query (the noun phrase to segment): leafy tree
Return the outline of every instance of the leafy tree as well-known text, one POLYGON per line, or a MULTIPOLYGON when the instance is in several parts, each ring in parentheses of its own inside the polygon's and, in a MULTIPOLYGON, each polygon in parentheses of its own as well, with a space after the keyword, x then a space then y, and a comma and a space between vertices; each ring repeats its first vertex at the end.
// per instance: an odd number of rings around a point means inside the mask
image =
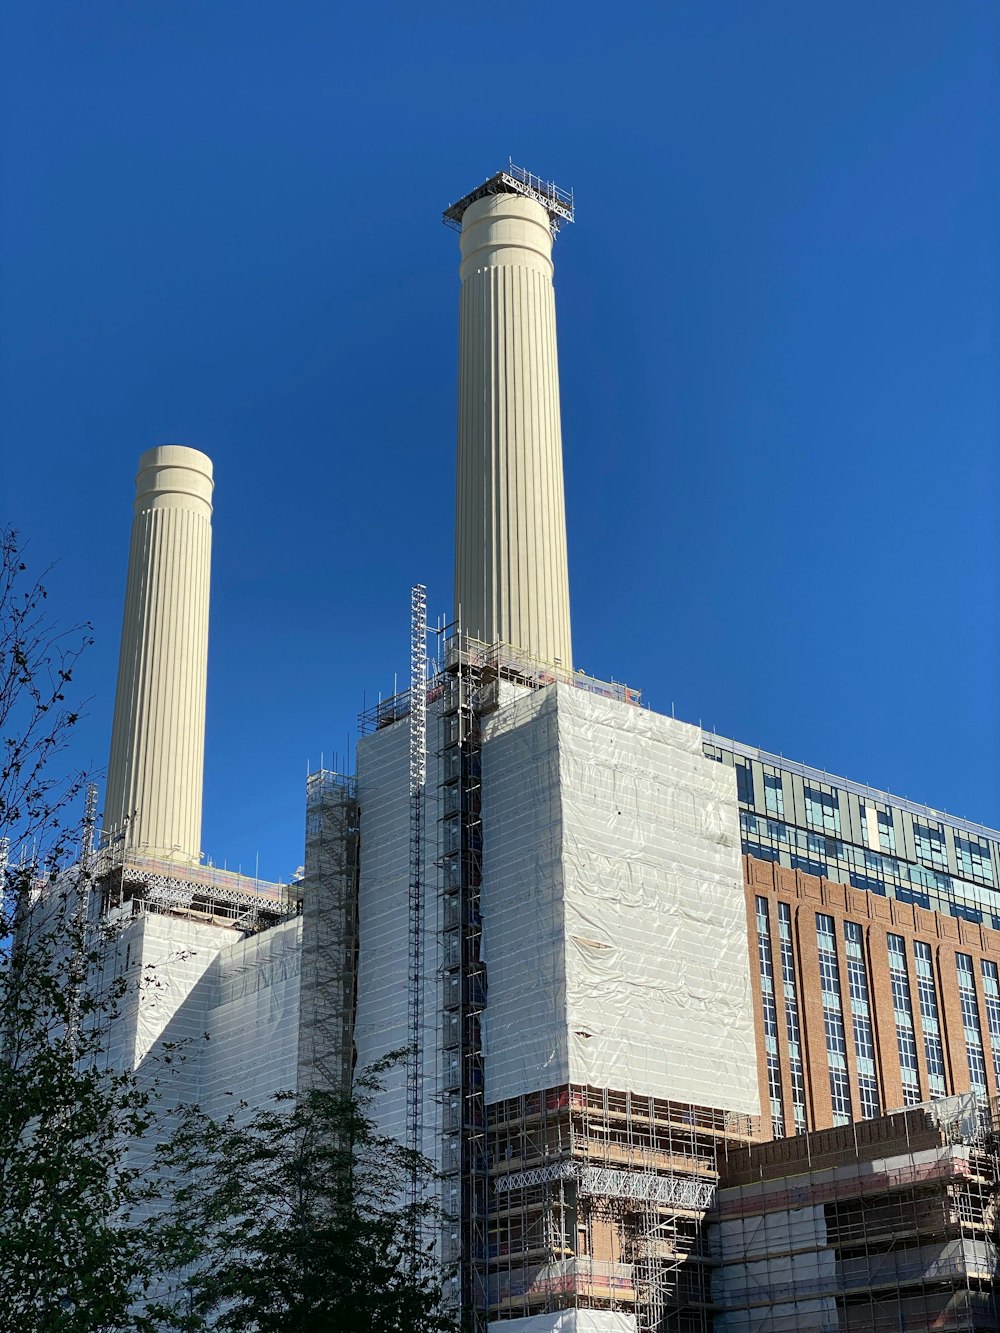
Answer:
POLYGON ((78 658, 92 640, 86 624, 60 632, 48 616, 45 583, 29 574, 16 533, 0 530, 0 1204, 0 1328, 6 1333, 163 1333, 167 1329, 377 1333, 436 1333, 453 1327, 441 1309, 439 1272, 429 1252, 408 1240, 433 1214, 428 1203, 409 1204, 411 1172, 427 1183, 431 1168, 375 1129, 370 1113, 384 1065, 359 1081, 354 1096, 317 1091, 283 1095, 260 1112, 241 1105, 220 1124, 190 1105, 177 1113, 176 1130, 168 1136, 155 1087, 141 1086, 133 1072, 110 1064, 108 1038, 128 989, 124 975, 108 962, 113 936, 90 909, 94 886, 93 830, 72 820, 87 775, 57 772, 80 713, 67 698, 78 658), (181 1300, 161 1294, 182 1287, 181 1300))
POLYGON ((151 1121, 150 1101, 130 1073, 106 1069, 105 1036, 125 983, 100 981, 105 942, 87 919, 91 870, 87 853, 66 868, 78 832, 69 818, 86 781, 84 773, 55 774, 53 762, 66 747, 80 713, 66 698, 79 656, 91 642, 88 625, 60 632, 48 616, 46 585, 28 573, 23 546, 14 531, 0 531, 0 870, 0 1322, 6 1333, 66 1333, 151 1328, 130 1313, 133 1296, 148 1281, 148 1264, 141 1236, 129 1219, 146 1192, 138 1167, 128 1167, 122 1149, 141 1137, 151 1121))
POLYGON ((185 1296, 171 1308, 175 1325, 192 1331, 209 1328, 231 1333, 415 1333, 435 1333, 457 1327, 442 1308, 441 1272, 428 1247, 411 1239, 426 1232, 435 1210, 426 1198, 415 1204, 408 1201, 412 1172, 424 1187, 433 1179, 430 1164, 375 1128, 371 1115, 388 1059, 356 1080, 353 1094, 320 1090, 279 1094, 269 1106, 251 1115, 242 1103, 220 1124, 192 1106, 180 1112, 180 1123, 163 1152, 161 1168, 179 1182, 169 1218, 157 1228, 171 1263, 188 1271, 185 1296))

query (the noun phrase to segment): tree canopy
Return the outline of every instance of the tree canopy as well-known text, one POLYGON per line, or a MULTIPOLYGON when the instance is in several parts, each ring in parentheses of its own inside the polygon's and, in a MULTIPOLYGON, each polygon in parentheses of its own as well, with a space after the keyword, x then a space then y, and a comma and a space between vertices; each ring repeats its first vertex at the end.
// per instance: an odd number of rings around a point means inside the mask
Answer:
MULTIPOLYGON (((59 769, 80 708, 67 698, 78 658, 90 643, 89 625, 60 630, 49 617, 45 583, 30 572, 17 533, 0 530, 0 1108, 0 1323, 5 1333, 117 1333, 318 1331, 366 1333, 437 1333, 454 1327, 442 1307, 442 1276, 426 1238, 433 1215, 431 1166, 376 1129, 374 1114, 384 1065, 359 1078, 352 1093, 284 1092, 261 1109, 236 1102, 230 1116, 214 1120, 193 1104, 165 1114, 157 1086, 112 1063, 109 1039, 132 981, 112 962, 114 933, 98 911, 92 802, 82 824, 75 815, 88 775, 59 769), (412 1179, 420 1182, 420 1202, 411 1202, 412 1179)), ((169 1078, 182 1050, 159 1062, 157 1079, 169 1078)))
POLYGON ((178 1183, 162 1234, 173 1264, 186 1271, 185 1292, 170 1308, 180 1327, 192 1330, 212 1328, 228 1333, 339 1333, 435 1333, 457 1327, 442 1306, 440 1270, 427 1237, 435 1212, 429 1197, 434 1176, 429 1163, 377 1129, 371 1114, 381 1088, 382 1064, 357 1080, 352 1094, 319 1090, 278 1095, 270 1105, 252 1114, 242 1103, 220 1124, 192 1106, 180 1111, 177 1128, 164 1148, 161 1165, 178 1183), (421 1187, 416 1204, 408 1199, 414 1170, 421 1187))

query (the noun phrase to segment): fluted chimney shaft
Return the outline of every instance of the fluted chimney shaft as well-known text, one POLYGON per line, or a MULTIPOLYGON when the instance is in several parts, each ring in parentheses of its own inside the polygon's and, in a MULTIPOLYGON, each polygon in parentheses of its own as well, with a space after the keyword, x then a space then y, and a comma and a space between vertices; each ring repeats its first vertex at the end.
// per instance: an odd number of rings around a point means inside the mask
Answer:
POLYGON ((572 670, 567 550, 550 220, 545 208, 536 200, 511 193, 494 193, 471 203, 462 215, 455 597, 463 630, 482 641, 509 643, 548 663, 572 670))
POLYGON ((213 475, 212 461, 197 449, 167 444, 148 451, 139 459, 104 815, 105 842, 123 841, 125 850, 195 865, 200 857, 205 726, 213 475))

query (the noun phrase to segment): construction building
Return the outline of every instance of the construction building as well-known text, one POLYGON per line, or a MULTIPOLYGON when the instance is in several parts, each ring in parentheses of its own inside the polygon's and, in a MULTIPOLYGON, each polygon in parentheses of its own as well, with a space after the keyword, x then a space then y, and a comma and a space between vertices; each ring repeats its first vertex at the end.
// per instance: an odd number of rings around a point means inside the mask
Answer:
POLYGON ((710 1214, 707 1247, 712 1262, 716 1333, 954 1333, 997 1328, 1000 1311, 997 1283, 997 1193, 1000 1175, 997 1105, 966 1093, 879 1118, 731 1151, 722 1162, 720 1186, 710 1214))
POLYGON ((510 164, 444 212, 460 235, 459 406, 453 623, 428 631, 426 589, 412 589, 409 686, 363 712, 353 773, 316 772, 307 782, 305 875, 293 885, 265 885, 202 865, 199 847, 211 465, 200 453, 168 445, 141 460, 96 910, 121 922, 116 967, 158 966, 166 987, 137 994, 116 1035, 117 1059, 143 1067, 165 1035, 210 1033, 179 1092, 212 1109, 229 1092, 256 1106, 281 1087, 349 1087, 353 1069, 405 1047, 378 1109, 382 1127, 427 1154, 438 1169, 443 1224, 435 1240, 450 1273, 448 1296, 467 1329, 508 1333, 708 1333, 708 1329, 997 1327, 986 1292, 996 1190, 987 1107, 1000 1090, 1000 834, 722 738, 644 707, 640 690, 573 669, 553 283, 553 238, 574 216, 573 195, 510 164), (893 1306, 881 1266, 854 1263, 853 1234, 811 1214, 800 1246, 785 1243, 794 1218, 751 1228, 747 1219, 795 1212, 815 1170, 833 1171, 846 1215, 868 1210, 868 1181, 880 1177, 880 1226, 910 1228, 892 1283, 935 1293, 926 1306, 952 1318, 961 1268, 969 1323, 878 1323, 893 1306), (911 1220, 900 1202, 913 1152, 937 1163, 911 1220), (782 1254, 812 1254, 821 1286, 788 1293, 782 1254), (827 1322, 794 1323, 806 1306, 827 1322))

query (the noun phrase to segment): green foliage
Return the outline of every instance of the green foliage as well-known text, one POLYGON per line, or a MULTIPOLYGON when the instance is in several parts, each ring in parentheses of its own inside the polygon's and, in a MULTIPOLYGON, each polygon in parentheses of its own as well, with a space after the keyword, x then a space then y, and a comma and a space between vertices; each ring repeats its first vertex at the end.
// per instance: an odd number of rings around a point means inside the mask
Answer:
MULTIPOLYGON (((354 1096, 317 1091, 283 1095, 257 1113, 242 1104, 220 1123, 190 1105, 177 1112, 172 1129, 159 1104, 157 1086, 141 1086, 130 1068, 119 1068, 110 1039, 123 1008, 138 1001, 113 959, 114 936, 91 912, 94 868, 88 829, 75 864, 66 868, 81 833, 68 818, 87 780, 82 773, 59 776, 52 769, 80 715, 65 697, 78 656, 90 641, 87 626, 58 633, 47 618, 45 585, 29 577, 16 534, 0 531, 0 1058, 0 1328, 5 1333, 165 1333, 167 1329, 299 1333, 440 1333, 453 1327, 440 1309, 440 1276, 428 1250, 410 1242, 433 1218, 427 1202, 409 1203, 411 1178, 429 1185, 430 1166, 375 1130, 370 1114, 384 1064, 359 1081, 354 1096)), ((162 1053, 161 1071, 179 1056, 172 1048, 162 1053)))
POLYGON ((278 1096, 270 1106, 251 1115, 243 1104, 219 1124, 195 1108, 186 1108, 161 1163, 166 1173, 181 1181, 167 1224, 159 1228, 166 1255, 189 1271, 185 1296, 173 1306, 174 1326, 192 1331, 213 1328, 229 1333, 348 1333, 433 1333, 456 1328, 440 1307, 441 1274, 428 1249, 410 1239, 426 1232, 435 1212, 428 1201, 408 1202, 413 1170, 424 1192, 432 1180, 431 1165, 376 1129, 370 1116, 385 1062, 356 1082, 354 1095, 316 1090, 278 1096))
POLYGON ((146 1188, 137 1169, 126 1166, 122 1146, 141 1137, 151 1121, 149 1101, 130 1074, 107 1070, 105 1031, 123 995, 123 982, 104 984, 100 972, 105 941, 88 923, 89 873, 85 858, 69 871, 63 868, 75 832, 66 819, 84 783, 84 774, 54 775, 51 762, 65 747, 79 714, 64 698, 78 657, 90 641, 86 626, 58 632, 47 618, 45 585, 29 576, 16 533, 0 532, 0 845, 3 851, 0 921, 0 1322, 6 1333, 65 1333, 144 1328, 129 1312, 134 1292, 145 1284, 148 1266, 140 1235, 128 1223, 146 1188))

